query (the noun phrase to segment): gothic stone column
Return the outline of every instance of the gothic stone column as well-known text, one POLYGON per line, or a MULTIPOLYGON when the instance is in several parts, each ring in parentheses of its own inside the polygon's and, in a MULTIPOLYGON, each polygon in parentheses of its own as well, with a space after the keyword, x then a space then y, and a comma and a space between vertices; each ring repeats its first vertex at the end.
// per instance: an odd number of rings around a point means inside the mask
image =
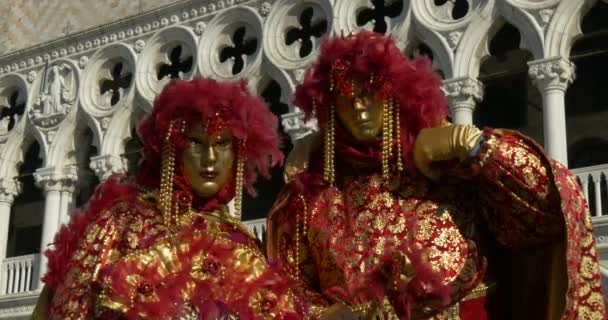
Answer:
MULTIPOLYGON (((51 246, 55 235, 62 223, 69 221, 69 203, 72 197, 77 179, 77 168, 74 166, 69 166, 57 171, 54 167, 42 168, 37 170, 34 174, 37 184, 41 186, 45 193, 45 207, 40 250, 41 252, 40 264, 38 270, 38 278, 42 277, 46 272, 47 268, 47 260, 43 253, 51 246)), ((38 281, 38 288, 42 287, 41 281, 38 281)))
MULTIPOLYGON (((14 179, 2 179, 0 182, 0 263, 6 258, 10 217, 11 208, 15 197, 21 192, 21 184, 14 179)), ((5 293, 6 287, 6 278, 3 273, 0 273, 0 295, 5 293)))
POLYGON ((6 255, 8 236, 8 231, 10 220, 10 213, 11 209, 14 199, 21 191, 21 184, 14 179, 2 179, 0 182, 0 260, 4 259, 6 255))
POLYGON ((552 58, 533 61, 528 63, 529 69, 529 75, 541 93, 543 98, 543 127, 545 147, 549 155, 566 166, 568 165, 567 158, 567 143, 566 128, 565 105, 565 92, 568 86, 574 79, 575 65, 566 59, 561 57, 552 58))
POLYGON ((477 102, 482 100, 484 92, 484 85, 479 81, 470 77, 457 77, 459 78, 448 79, 443 82, 442 88, 448 99, 452 116, 452 122, 456 124, 473 124, 473 114, 477 102))

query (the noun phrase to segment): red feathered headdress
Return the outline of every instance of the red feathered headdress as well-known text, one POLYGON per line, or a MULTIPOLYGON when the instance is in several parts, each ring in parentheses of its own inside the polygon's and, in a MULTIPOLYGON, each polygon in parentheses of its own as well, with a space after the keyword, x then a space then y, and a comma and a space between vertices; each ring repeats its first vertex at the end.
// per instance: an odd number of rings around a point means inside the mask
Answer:
POLYGON ((309 118, 314 112, 323 130, 324 124, 328 122, 330 106, 334 103, 335 95, 331 88, 346 96, 350 96, 351 92, 350 80, 357 80, 363 85, 363 89, 382 98, 391 98, 399 106, 401 134, 400 140, 402 153, 406 167, 412 170, 411 148, 419 131, 424 128, 438 125, 448 116, 447 101, 440 87, 441 81, 427 58, 420 57, 410 61, 405 57, 392 38, 368 31, 363 31, 349 36, 330 39, 323 43, 318 59, 307 71, 303 82, 296 88, 294 102, 309 118))
MULTIPOLYGON (((246 81, 232 82, 220 82, 209 79, 197 78, 191 81, 173 81, 166 85, 155 101, 153 109, 141 122, 138 128, 138 133, 143 143, 143 156, 137 180, 142 185, 157 188, 160 182, 161 156, 164 140, 171 122, 175 120, 185 121, 186 128, 196 123, 209 123, 210 127, 217 126, 229 128, 236 139, 240 141, 246 141, 242 155, 245 157, 244 176, 244 187, 252 194, 256 193, 252 186, 258 174, 269 178, 269 168, 282 161, 283 156, 279 148, 278 123, 277 119, 261 99, 248 92, 246 81)), ((175 148, 176 162, 174 183, 180 188, 192 194, 182 174, 179 155, 188 145, 182 132, 178 131, 173 133, 170 141, 175 148)), ((218 195, 220 204, 228 202, 234 194, 233 184, 225 187, 218 195)))

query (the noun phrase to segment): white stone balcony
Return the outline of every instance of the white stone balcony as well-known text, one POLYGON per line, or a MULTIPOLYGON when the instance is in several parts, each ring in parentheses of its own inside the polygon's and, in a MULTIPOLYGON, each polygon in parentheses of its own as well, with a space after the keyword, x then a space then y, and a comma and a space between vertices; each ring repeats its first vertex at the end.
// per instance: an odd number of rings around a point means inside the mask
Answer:
POLYGON ((40 254, 32 254, 30 255, 18 256, 4 259, 1 264, 0 271, 0 295, 6 295, 23 293, 31 291, 35 288, 36 279, 38 274, 36 269, 37 269, 40 254))

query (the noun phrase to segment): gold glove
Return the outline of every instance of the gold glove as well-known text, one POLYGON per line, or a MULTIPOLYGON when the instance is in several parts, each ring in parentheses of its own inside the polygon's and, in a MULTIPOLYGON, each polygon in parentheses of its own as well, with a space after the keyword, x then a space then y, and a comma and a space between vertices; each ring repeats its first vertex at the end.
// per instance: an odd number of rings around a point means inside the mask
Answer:
POLYGON ((359 319, 359 315, 351 310, 350 308, 342 304, 336 303, 328 308, 321 317, 322 320, 355 320, 359 319))
POLYGON ((478 141, 482 134, 482 131, 471 125, 448 125, 446 126, 422 129, 418 135, 415 142, 413 152, 414 162, 417 168, 426 176, 432 179, 437 179, 443 173, 432 169, 431 165, 435 162, 457 159, 461 161, 465 160, 478 141))
POLYGON ((44 285, 39 297, 32 315, 30 320, 43 320, 48 319, 48 311, 49 305, 53 297, 53 290, 44 285))
POLYGON ((309 160, 311 154, 321 143, 321 136, 317 131, 304 137, 296 141, 291 152, 287 157, 285 164, 284 175, 285 182, 288 183, 297 175, 307 169, 309 160))

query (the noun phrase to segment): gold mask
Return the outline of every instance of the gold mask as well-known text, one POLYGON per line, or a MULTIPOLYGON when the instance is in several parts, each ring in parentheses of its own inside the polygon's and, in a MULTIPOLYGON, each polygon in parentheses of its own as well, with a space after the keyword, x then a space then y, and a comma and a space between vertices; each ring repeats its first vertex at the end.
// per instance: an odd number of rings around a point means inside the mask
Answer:
POLYGON ((203 198, 210 198, 217 194, 233 175, 233 171, 235 159, 235 149, 233 145, 233 137, 229 129, 225 128, 210 136, 201 124, 196 124, 191 127, 185 132, 185 136, 189 142, 189 146, 183 151, 182 156, 184 175, 187 179, 192 190, 199 196, 203 198))
POLYGON ((383 102, 372 95, 366 93, 362 93, 356 86, 353 91, 353 98, 346 97, 338 92, 336 96, 336 112, 337 116, 347 131, 357 140, 364 143, 370 143, 376 141, 382 131, 383 121, 383 102))

